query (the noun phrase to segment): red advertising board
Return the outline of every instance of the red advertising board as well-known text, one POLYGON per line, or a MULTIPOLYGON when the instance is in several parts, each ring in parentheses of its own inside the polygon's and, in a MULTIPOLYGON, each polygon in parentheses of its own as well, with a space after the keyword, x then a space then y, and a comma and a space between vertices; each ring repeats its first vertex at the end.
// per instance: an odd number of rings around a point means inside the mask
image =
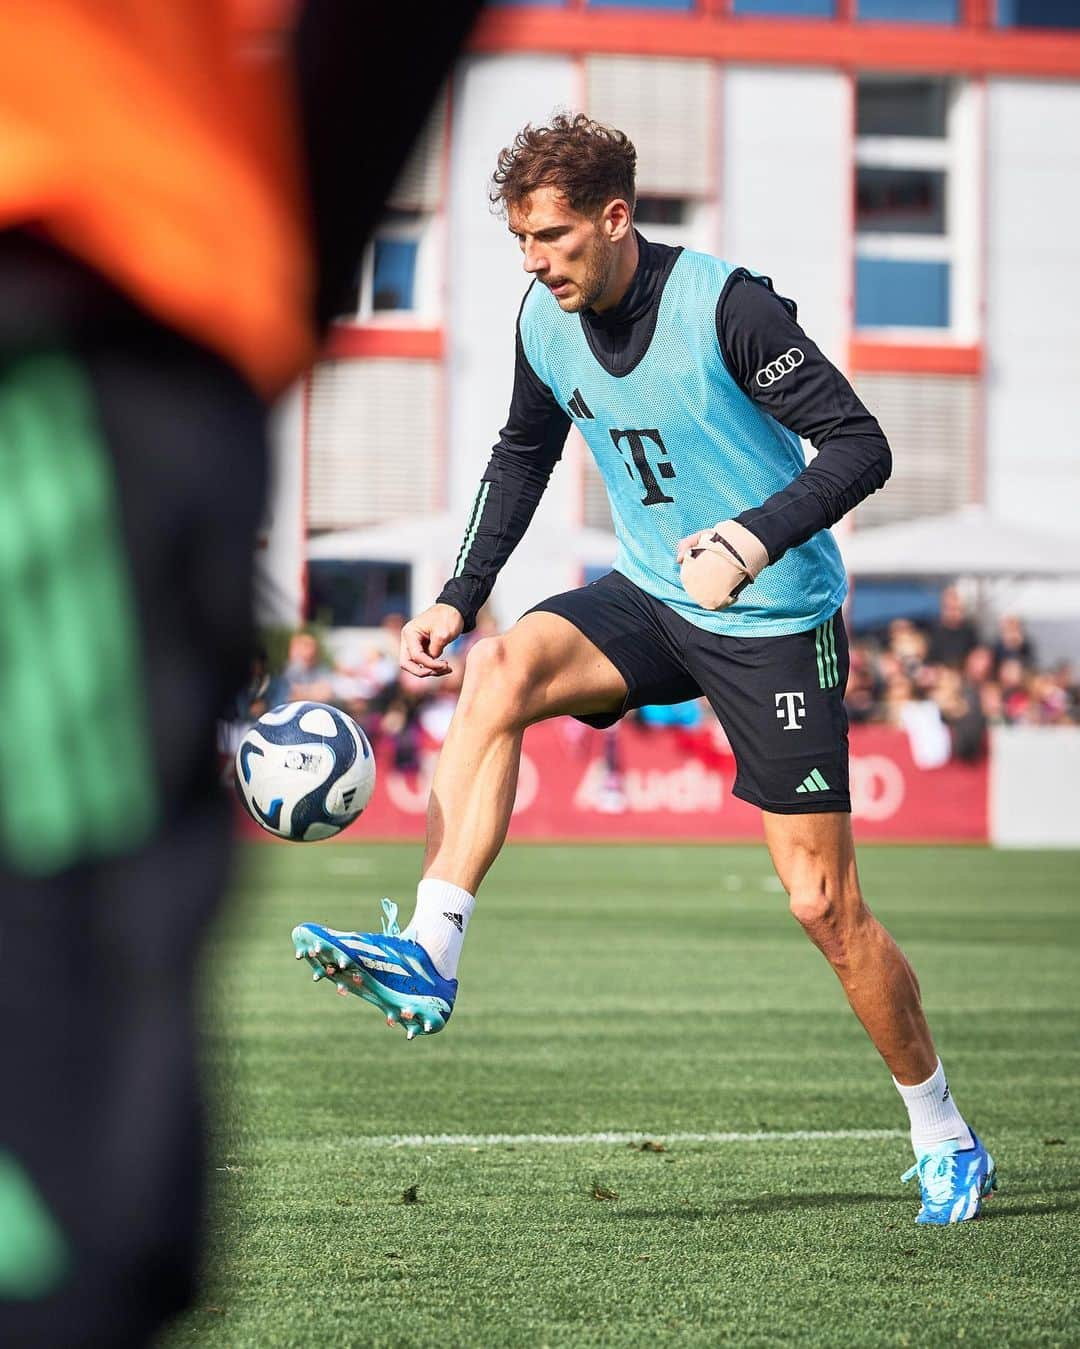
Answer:
MULTIPOLYGON (((511 840, 653 840, 676 839, 756 840, 761 837, 760 812, 730 794, 735 765, 728 748, 705 733, 620 725, 614 733, 594 732, 565 717, 533 727, 526 733, 511 840)), ((878 726, 851 729, 851 780, 854 827, 858 840, 984 842, 988 836, 988 765, 952 763, 928 771, 915 767, 904 731, 878 726)), ((429 785, 437 750, 423 754, 420 772, 407 775, 394 770, 389 754, 379 752, 379 775, 374 798, 362 818, 343 838, 412 839, 422 838, 429 785)), ((262 833, 246 816, 246 834, 262 833)))

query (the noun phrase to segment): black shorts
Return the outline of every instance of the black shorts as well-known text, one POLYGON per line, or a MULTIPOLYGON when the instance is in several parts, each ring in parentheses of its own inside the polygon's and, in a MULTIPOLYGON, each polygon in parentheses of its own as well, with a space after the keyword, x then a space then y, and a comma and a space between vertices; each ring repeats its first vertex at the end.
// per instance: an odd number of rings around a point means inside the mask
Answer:
POLYGON ((614 571, 592 584, 544 600, 531 612, 550 612, 565 618, 607 655, 626 681, 628 692, 623 707, 613 714, 584 716, 579 719, 599 729, 613 724, 629 710, 643 705, 676 703, 705 695, 731 742, 737 765, 733 794, 767 811, 786 814, 850 811, 847 717, 843 699, 848 675, 848 643, 840 610, 814 629, 791 635, 750 638, 714 634, 694 625, 614 571))

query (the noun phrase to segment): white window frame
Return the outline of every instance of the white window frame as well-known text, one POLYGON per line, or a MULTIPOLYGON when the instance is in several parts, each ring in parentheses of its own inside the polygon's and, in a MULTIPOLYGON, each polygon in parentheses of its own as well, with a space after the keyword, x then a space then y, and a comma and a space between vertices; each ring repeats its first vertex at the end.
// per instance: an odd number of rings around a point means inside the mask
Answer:
MULTIPOLYGON (((950 321, 948 327, 901 326, 859 327, 857 331, 876 340, 969 345, 979 339, 981 250, 979 130, 984 92, 975 82, 955 79, 948 82, 945 138, 894 136, 860 136, 855 141, 855 166, 943 170, 945 174, 945 234, 937 236, 902 233, 855 233, 855 256, 899 260, 947 262, 950 269, 950 321)), ((898 77, 862 72, 855 78, 865 80, 880 78, 884 82, 898 77)))
POLYGON ((440 265, 443 253, 443 218, 431 212, 417 212, 412 220, 388 220, 378 226, 362 257, 357 321, 366 326, 400 328, 426 327, 437 326, 441 320, 440 265), (375 242, 380 239, 416 242, 417 249, 413 308, 400 310, 374 310, 373 305, 373 291, 375 242))

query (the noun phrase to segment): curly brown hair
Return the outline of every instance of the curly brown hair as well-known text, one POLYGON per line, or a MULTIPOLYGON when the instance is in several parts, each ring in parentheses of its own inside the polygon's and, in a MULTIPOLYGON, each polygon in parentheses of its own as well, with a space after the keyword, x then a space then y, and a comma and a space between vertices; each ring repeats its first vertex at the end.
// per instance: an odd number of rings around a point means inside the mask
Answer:
POLYGON ((546 126, 525 125, 510 144, 501 150, 493 177, 490 197, 493 207, 503 213, 527 200, 538 187, 549 186, 557 188, 571 209, 585 216, 593 215, 614 199, 626 200, 632 212, 635 202, 636 149, 625 133, 592 120, 584 114, 559 114, 546 126))

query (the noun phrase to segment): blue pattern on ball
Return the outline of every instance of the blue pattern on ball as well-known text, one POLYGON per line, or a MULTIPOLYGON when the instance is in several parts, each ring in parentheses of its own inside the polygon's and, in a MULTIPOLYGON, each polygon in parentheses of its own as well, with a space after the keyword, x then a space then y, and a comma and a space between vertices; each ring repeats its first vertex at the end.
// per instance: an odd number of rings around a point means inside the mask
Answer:
MULTIPOLYGON (((358 744, 363 757, 368 758, 372 752, 363 733, 357 726, 358 736, 354 735, 345 716, 334 708, 318 702, 299 702, 292 705, 292 712, 287 720, 276 722, 269 720, 285 706, 273 709, 257 722, 254 728, 265 741, 281 749, 309 746, 316 743, 330 750, 333 762, 329 775, 293 805, 287 838, 302 842, 312 824, 325 824, 337 830, 342 826, 342 817, 331 815, 326 808, 326 799, 333 786, 351 769, 357 758, 358 744), (332 718, 335 730, 332 736, 305 729, 300 724, 306 714, 317 710, 332 718)), ((280 834, 281 801, 275 798, 266 814, 242 789, 239 794, 249 814, 261 824, 280 834)), ((248 742, 241 747, 238 764, 246 784, 251 782, 250 757, 264 752, 248 742)))

